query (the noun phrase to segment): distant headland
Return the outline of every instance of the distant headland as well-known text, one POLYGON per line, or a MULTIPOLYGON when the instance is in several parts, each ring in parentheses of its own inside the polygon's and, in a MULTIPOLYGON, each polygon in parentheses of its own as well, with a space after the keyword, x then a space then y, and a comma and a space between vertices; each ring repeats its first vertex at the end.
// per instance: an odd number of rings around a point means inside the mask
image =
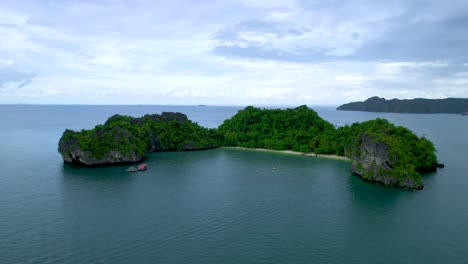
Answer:
POLYGON ((65 130, 59 142, 58 150, 65 162, 81 166, 98 166, 141 162, 150 152, 200 150, 221 147, 237 147, 253 149, 276 150, 289 153, 298 152, 308 156, 344 157, 352 161, 352 172, 366 180, 392 186, 413 189, 423 189, 421 173, 433 171, 442 166, 438 163, 433 144, 424 137, 419 137, 406 128, 394 125, 384 119, 377 119, 336 128, 333 124, 323 119, 313 110, 304 105, 293 109, 261 109, 249 105, 231 118, 226 120, 216 129, 204 128, 191 121, 182 113, 163 112, 162 114, 146 115, 140 118, 118 115, 111 116, 103 125, 97 125, 94 129, 77 131, 65 130))
POLYGON ((388 100, 376 96, 368 99, 363 102, 353 102, 341 105, 336 110, 351 111, 382 112, 401 113, 423 113, 427 114, 440 113, 447 113, 464 114, 468 113, 468 98, 457 98, 435 99, 424 99, 420 98, 412 99, 394 99, 388 100))

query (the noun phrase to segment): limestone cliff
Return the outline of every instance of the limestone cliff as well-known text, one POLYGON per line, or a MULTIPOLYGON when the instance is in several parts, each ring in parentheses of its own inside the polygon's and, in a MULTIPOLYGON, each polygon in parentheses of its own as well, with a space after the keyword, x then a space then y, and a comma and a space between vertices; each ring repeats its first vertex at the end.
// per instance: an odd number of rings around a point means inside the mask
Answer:
POLYGON ((102 125, 97 125, 94 129, 78 131, 65 130, 59 142, 58 150, 65 162, 79 165, 90 166, 109 165, 121 163, 129 163, 138 162, 146 158, 148 153, 160 151, 195 150, 206 149, 218 146, 214 132, 197 124, 190 121, 185 114, 179 113, 164 112, 160 115, 146 115, 140 118, 135 118, 127 116, 115 115, 111 117, 102 125))
POLYGON ((88 166, 109 165, 119 163, 129 163, 138 162, 146 158, 147 154, 146 152, 138 151, 137 146, 137 139, 130 133, 128 131, 117 126, 107 131, 97 131, 94 137, 93 137, 97 144, 101 143, 107 135, 111 137, 113 142, 125 142, 130 145, 126 148, 122 148, 112 147, 110 143, 107 147, 101 151, 97 151, 91 148, 86 143, 87 138, 82 136, 75 136, 80 132, 76 132, 69 130, 65 131, 59 142, 59 152, 65 162, 88 166))
POLYGON ((386 185, 412 189, 422 189, 423 187, 421 176, 410 169, 398 168, 398 162, 399 158, 396 154, 392 154, 390 145, 385 142, 385 141, 374 135, 366 133, 362 133, 360 137, 356 141, 347 151, 347 155, 352 159, 352 169, 353 173, 369 181, 379 183, 386 185))
POLYGON ((419 137, 409 129, 395 125, 381 118, 335 128, 332 124, 320 118, 316 112, 306 106, 301 106, 294 109, 260 109, 249 106, 224 122, 218 129, 207 129, 189 120, 186 115, 179 113, 163 113, 159 115, 148 115, 138 118, 128 116, 114 115, 103 124, 92 129, 79 131, 65 130, 59 142, 59 151, 65 162, 88 166, 109 165, 140 161, 147 157, 148 153, 160 151, 200 150, 222 146, 289 150, 346 156, 352 160, 352 172, 366 180, 391 186, 414 189, 423 189, 422 174, 444 166, 438 163, 434 144, 423 136, 419 137))

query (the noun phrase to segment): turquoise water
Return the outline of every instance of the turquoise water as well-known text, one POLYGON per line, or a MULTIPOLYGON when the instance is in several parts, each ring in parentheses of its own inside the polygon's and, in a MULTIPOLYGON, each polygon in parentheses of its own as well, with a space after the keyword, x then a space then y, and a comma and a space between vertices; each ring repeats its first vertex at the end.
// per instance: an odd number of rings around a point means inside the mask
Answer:
POLYGON ((420 135, 424 135, 435 143, 440 161, 447 167, 424 177, 425 189, 421 191, 410 191, 370 184, 351 174, 349 162, 310 157, 228 149, 192 152, 154 153, 147 159, 150 169, 140 173, 125 173, 126 166, 89 169, 64 165, 57 151, 57 142, 65 128, 90 128, 116 113, 138 116, 165 111, 180 111, 204 126, 215 127, 241 109, 234 107, 149 106, 4 106, 0 110, 0 263, 468 263, 468 257, 468 174, 468 117, 459 115, 439 115, 395 114, 336 111, 330 108, 315 108, 322 117, 338 125, 382 117, 400 125, 405 125, 420 135))

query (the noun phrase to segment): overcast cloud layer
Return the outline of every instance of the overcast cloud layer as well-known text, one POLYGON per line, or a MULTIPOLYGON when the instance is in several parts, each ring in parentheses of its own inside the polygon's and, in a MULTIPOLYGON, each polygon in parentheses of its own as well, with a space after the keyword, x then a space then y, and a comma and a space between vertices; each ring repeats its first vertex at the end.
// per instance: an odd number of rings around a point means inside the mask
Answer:
POLYGON ((121 104, 299 105, 336 104, 365 99, 374 95, 390 98, 429 98, 468 97, 468 1, 406 1, 355 0, 343 1, 318 0, 314 1, 275 0, 161 1, 89 1, 4 1, 0 2, 0 103, 121 104))

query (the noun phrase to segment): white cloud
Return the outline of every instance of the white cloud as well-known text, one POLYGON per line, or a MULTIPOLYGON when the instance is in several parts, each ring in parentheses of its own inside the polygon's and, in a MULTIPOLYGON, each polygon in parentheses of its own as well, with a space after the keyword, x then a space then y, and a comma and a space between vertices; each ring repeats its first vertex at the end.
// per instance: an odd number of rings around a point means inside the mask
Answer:
POLYGON ((2 40, 0 43, 0 50, 5 51, 12 51, 16 53, 33 52, 37 52, 40 50, 40 46, 36 43, 30 40, 30 36, 26 33, 22 32, 16 28, 10 27, 4 27, 0 26, 0 35, 2 36, 2 40))
POLYGON ((213 39, 214 33, 250 19, 258 19, 265 30, 245 28, 236 32, 239 39, 226 41, 222 44, 247 48, 252 46, 286 54, 293 54, 299 58, 309 49, 337 57, 351 54, 371 40, 379 37, 386 28, 389 20, 402 12, 397 8, 379 9, 375 6, 364 6, 361 11, 349 12, 348 6, 339 9, 336 16, 328 10, 303 8, 295 1, 227 1, 180 10, 181 3, 155 3, 150 2, 128 5, 121 1, 111 5, 55 2, 55 7, 42 5, 38 2, 31 2, 29 6, 5 8, 0 4, 0 82, 0 103, 171 104, 290 104, 337 104, 366 98, 375 95, 390 97, 468 97, 466 72, 450 72, 433 76, 428 71, 447 70, 453 65, 449 62, 437 61, 364 62, 360 61, 291 62, 271 58, 251 59, 244 57, 226 57, 215 55, 211 52, 220 40, 213 39), (37 75, 30 84, 31 78, 14 79, 11 72, 28 72, 29 76, 37 75), (244 6, 227 13, 219 10, 236 5, 244 6), (216 14, 208 18, 207 13, 216 14))
POLYGON ((0 58, 0 66, 10 66, 14 64, 14 61, 11 59, 0 58))
POLYGON ((28 22, 29 18, 28 16, 19 12, 12 10, 4 8, 0 8, 0 25, 7 25, 11 26, 20 25, 24 25, 28 22))
POLYGON ((337 75, 336 77, 336 81, 343 83, 349 83, 360 84, 364 83, 370 79, 370 77, 365 77, 361 75, 351 75, 347 74, 349 75, 337 75))
POLYGON ((314 52, 330 56, 343 56, 350 55, 365 44, 378 38, 392 25, 392 19, 402 14, 402 10, 395 8, 380 9, 376 6, 365 6, 360 9, 348 4, 344 4, 336 9, 310 8, 306 9, 297 7, 284 11, 272 11, 262 17, 263 23, 271 23, 271 29, 256 29, 254 24, 251 29, 240 23, 236 29, 237 40, 227 39, 228 40, 219 39, 219 44, 230 47, 237 46, 245 48, 251 46, 279 50, 287 53, 303 55, 314 52))
POLYGON ((391 62, 387 63, 377 63, 376 68, 376 73, 380 75, 390 77, 394 76, 408 73, 408 71, 413 71, 413 72, 419 68, 439 68, 448 67, 450 64, 443 62, 391 62))
MULTIPOLYGON (((418 85, 426 87, 425 83, 412 83, 413 89, 407 89, 409 84, 408 79, 414 78, 410 72, 394 77, 393 82, 399 84, 392 86, 380 82, 388 79, 387 73, 381 71, 378 64, 364 63, 356 67, 355 71, 341 70, 347 62, 314 64, 279 62, 275 61, 231 59, 208 57, 208 67, 222 67, 228 69, 224 74, 212 75, 202 69, 198 72, 189 72, 159 73, 155 74, 119 71, 107 71, 103 73, 80 76, 39 76, 35 78, 34 85, 27 86, 17 91, 10 89, 9 100, 18 100, 26 98, 59 102, 65 100, 75 103, 112 103, 135 104, 149 103, 156 104, 180 104, 184 102, 219 104, 286 104, 290 105, 307 104, 337 104, 348 101, 362 100, 371 95, 406 98, 417 97, 442 97, 453 96, 450 92, 442 87, 451 87, 452 91, 464 92, 460 87, 466 87, 466 79, 461 76, 456 79, 443 78, 431 84, 431 91, 427 87, 423 90, 418 85)), ((5 94, 1 94, 0 100, 5 100, 5 94)))
POLYGON ((259 34, 255 32, 240 32, 239 34, 239 38, 244 41, 250 42, 254 42, 261 46, 268 44, 272 42, 278 38, 276 34, 272 33, 267 33, 259 34))
POLYGON ((263 8, 267 9, 276 8, 293 8, 297 7, 297 2, 294 0, 258 0, 254 1, 248 0, 223 0, 220 2, 233 3, 238 3, 247 7, 256 8, 263 8))

